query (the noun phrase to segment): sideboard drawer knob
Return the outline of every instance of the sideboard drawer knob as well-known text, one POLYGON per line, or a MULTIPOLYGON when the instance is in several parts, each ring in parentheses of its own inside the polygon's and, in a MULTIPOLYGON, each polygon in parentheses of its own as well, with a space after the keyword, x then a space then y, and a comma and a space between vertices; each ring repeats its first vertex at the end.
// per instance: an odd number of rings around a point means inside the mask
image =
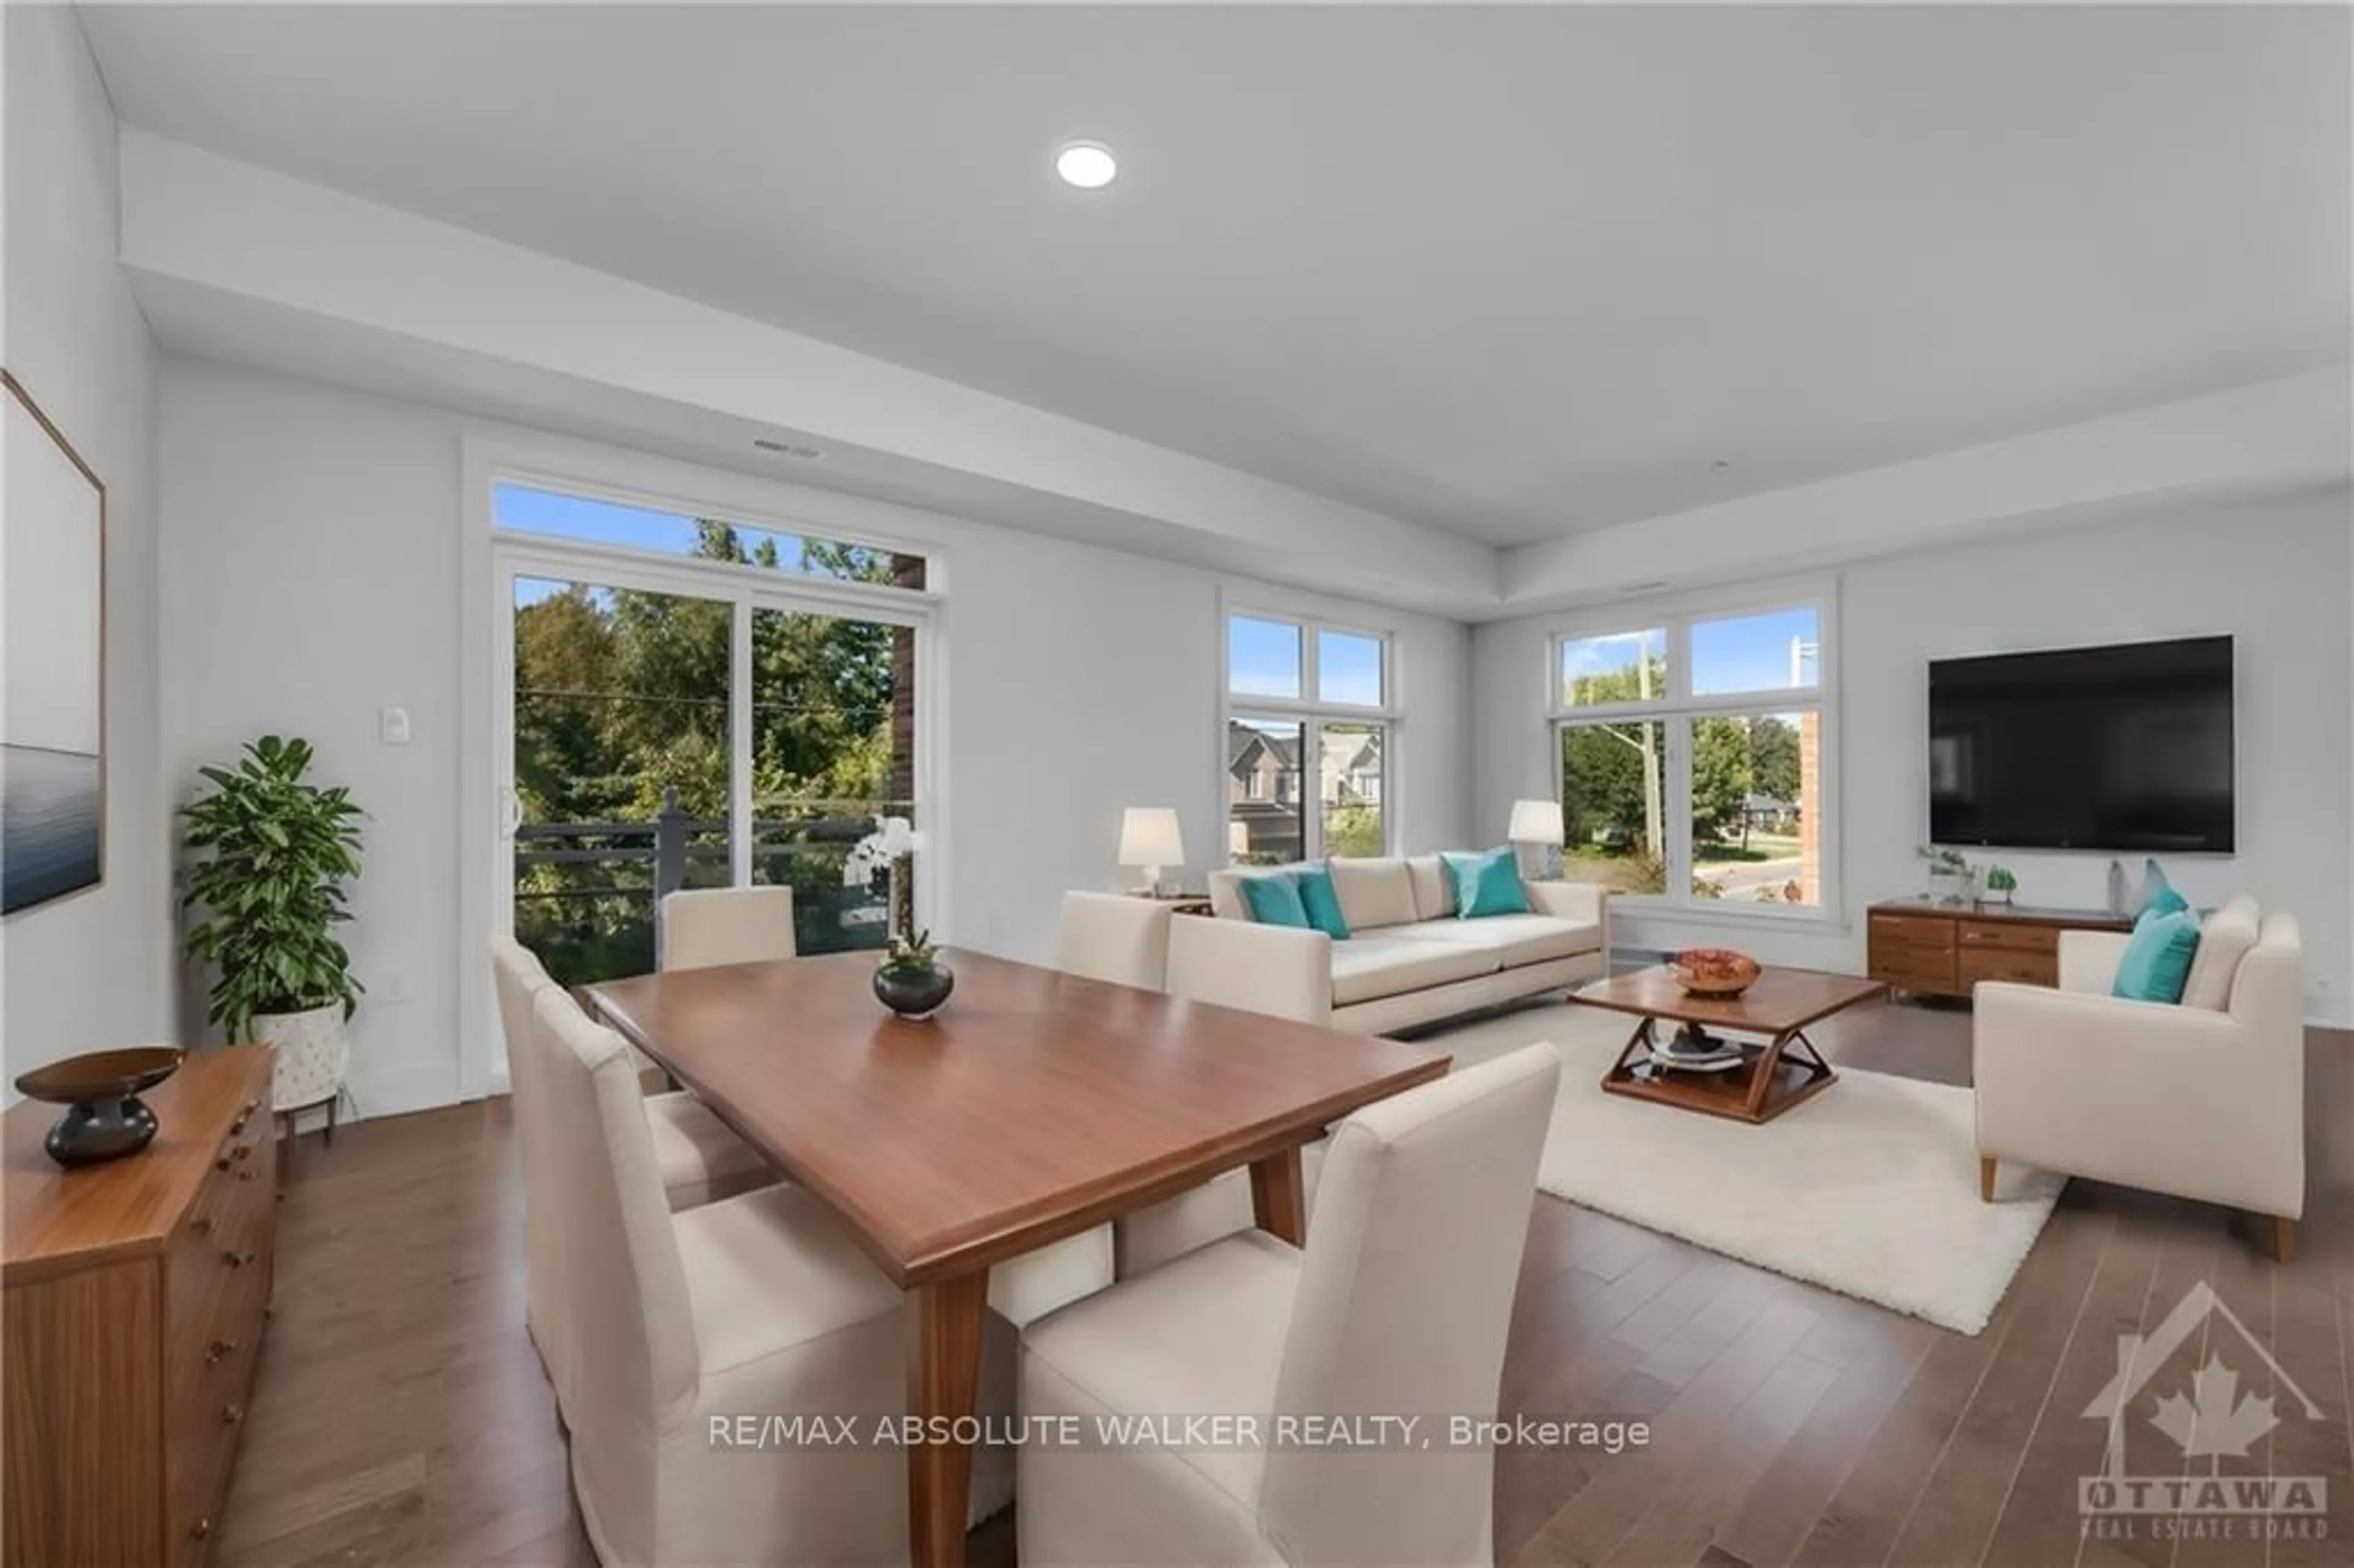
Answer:
POLYGON ((212 1216, 200 1214, 194 1217, 191 1222, 191 1230, 199 1234, 207 1234, 215 1227, 212 1216))
POLYGON ((216 1340, 207 1347, 207 1359, 208 1363, 217 1362, 237 1351, 236 1341, 229 1340, 216 1340))
POLYGON ((234 1402, 222 1406, 221 1420, 225 1425, 233 1425, 241 1421, 243 1412, 241 1406, 234 1402))
POLYGON ((233 1158, 239 1160, 244 1160, 249 1158, 252 1151, 252 1146, 249 1144, 239 1144, 232 1150, 233 1158))
POLYGON ((257 1255, 251 1251, 228 1250, 223 1254, 225 1262, 232 1268, 241 1268, 250 1264, 257 1255))
POLYGON ((204 1541, 209 1537, 214 1528, 212 1520, 208 1517, 199 1519, 191 1528, 189 1532, 192 1539, 198 1541, 204 1541))
POLYGON ((215 1169, 223 1171, 228 1171, 231 1167, 232 1162, 228 1157, 225 1155, 217 1159, 215 1162, 215 1169))

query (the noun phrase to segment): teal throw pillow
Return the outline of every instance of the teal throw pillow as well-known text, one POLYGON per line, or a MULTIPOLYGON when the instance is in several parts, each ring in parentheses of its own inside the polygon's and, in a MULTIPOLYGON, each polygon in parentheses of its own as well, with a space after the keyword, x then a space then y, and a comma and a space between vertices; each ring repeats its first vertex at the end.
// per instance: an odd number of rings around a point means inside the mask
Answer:
POLYGON ((1289 875, 1278 874, 1245 877, 1240 884, 1242 894, 1254 921, 1273 926, 1305 928, 1310 923, 1299 889, 1289 875))
POLYGON ((2153 856, 2146 862, 2143 904, 2137 913, 2137 918, 2153 914, 2164 915, 2183 911, 2190 907, 2187 898, 2174 888, 2153 856))
POLYGON ((1352 937, 1351 929, 1341 910, 1329 869, 1322 865, 1312 865, 1291 872, 1288 878, 1294 883, 1308 924, 1337 940, 1347 940, 1352 937))
POLYGON ((2200 937, 2196 916, 2186 908, 2167 912, 2151 911, 2137 921, 2118 966, 2113 984, 2113 995, 2124 999, 2175 1004, 2180 1003, 2200 937))
POLYGON ((1441 857, 1451 885, 1458 918, 1473 918, 1530 912, 1530 906, 1516 866, 1514 851, 1508 846, 1479 853, 1447 852, 1441 857))

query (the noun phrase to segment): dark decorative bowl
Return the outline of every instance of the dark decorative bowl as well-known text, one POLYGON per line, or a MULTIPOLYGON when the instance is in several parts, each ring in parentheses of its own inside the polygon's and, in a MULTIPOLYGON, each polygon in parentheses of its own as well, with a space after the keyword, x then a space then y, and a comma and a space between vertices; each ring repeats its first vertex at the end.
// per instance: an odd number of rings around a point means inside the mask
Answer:
POLYGON ((918 1020, 928 1017, 946 1002, 954 988, 955 977, 949 967, 936 963, 926 968, 884 965, 875 970, 873 981, 874 993, 884 1005, 905 1019, 918 1020))
POLYGON ((61 1166, 71 1168, 102 1162, 141 1152, 159 1130, 157 1118, 137 1096, 167 1079, 182 1064, 186 1054, 178 1047, 143 1047, 86 1054, 37 1068, 15 1079, 15 1087, 29 1098, 70 1107, 45 1136, 44 1150, 61 1166))

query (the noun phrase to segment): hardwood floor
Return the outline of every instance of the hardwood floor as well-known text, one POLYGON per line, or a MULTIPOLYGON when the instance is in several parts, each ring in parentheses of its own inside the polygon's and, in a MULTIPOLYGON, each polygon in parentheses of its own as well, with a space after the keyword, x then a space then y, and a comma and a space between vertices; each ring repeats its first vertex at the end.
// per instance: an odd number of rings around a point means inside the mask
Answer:
MULTIPOLYGON (((2256 1228, 2217 1209, 2075 1181, 1985 1333, 1965 1339, 1542 1196, 1535 1201, 1504 1380, 1505 1412, 1648 1421, 1651 1443, 1620 1451, 1507 1448, 1497 1463, 1496 1542, 1499 1563, 1777 1565, 2080 1564, 2089 1568, 2281 1567, 2354 1561, 2354 1034, 2308 1033, 2308 1141, 2312 1183, 2299 1263, 2281 1268, 2259 1254, 2256 1228), (2326 1538, 2217 1537, 2195 1517, 2142 1516, 2129 1539, 2088 1539, 2079 1522, 2078 1480, 2101 1470, 2106 1425, 2081 1414, 2118 1371, 2118 1336, 2153 1330, 2202 1279, 2265 1349, 2317 1415, 2215 1315, 2165 1365, 2151 1392, 2190 1388, 2190 1371, 2212 1353, 2239 1375, 2238 1398, 2272 1398, 2279 1421, 2238 1457, 2185 1459, 2137 1403, 2126 1441, 2132 1474, 2317 1477, 2327 1483, 2326 1538)), ((510 1120, 499 1101, 344 1127, 331 1150, 306 1142, 282 1206, 276 1307, 217 1561, 228 1565, 588 1563, 546 1385, 522 1327, 521 1198, 510 1120)), ((1837 1063, 1950 1082, 1967 1081, 1967 1014, 1883 1006, 1837 1019, 1818 1038, 1837 1063)), ((975 1563, 1013 1563, 1012 1530, 1002 1516, 975 1539, 975 1563)))

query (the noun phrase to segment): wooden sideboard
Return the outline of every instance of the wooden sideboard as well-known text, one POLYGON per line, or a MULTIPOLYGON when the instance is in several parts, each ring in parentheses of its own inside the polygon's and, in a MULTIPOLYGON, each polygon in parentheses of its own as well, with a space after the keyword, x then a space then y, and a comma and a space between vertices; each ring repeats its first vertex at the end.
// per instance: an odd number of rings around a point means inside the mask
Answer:
POLYGON ((2049 987, 2058 985, 2058 938, 2062 930, 2128 931, 2130 919, 2101 911, 1981 903, 1953 906, 1916 898, 1874 904, 1868 910, 1868 973, 1900 992, 1967 998, 1979 980, 2006 980, 2049 987))
POLYGON ((68 1172, 44 1154, 40 1139, 60 1107, 26 1101, 5 1116, 5 1308, 0 1342, 5 1348, 5 1562, 8 1564, 201 1564, 211 1549, 248 1402, 272 1280, 276 1181, 269 1102, 272 1058, 264 1047, 194 1052, 174 1076, 143 1097, 161 1123, 155 1141, 137 1156, 68 1172))

